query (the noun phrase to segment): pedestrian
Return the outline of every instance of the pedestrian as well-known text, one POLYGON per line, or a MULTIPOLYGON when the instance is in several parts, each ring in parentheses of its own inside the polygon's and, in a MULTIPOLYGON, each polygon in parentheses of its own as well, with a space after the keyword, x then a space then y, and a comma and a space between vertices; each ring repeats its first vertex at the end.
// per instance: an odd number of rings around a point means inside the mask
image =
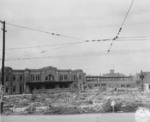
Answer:
POLYGON ((111 102, 111 104, 113 112, 114 114, 115 110, 115 104, 116 104, 114 100, 111 102))

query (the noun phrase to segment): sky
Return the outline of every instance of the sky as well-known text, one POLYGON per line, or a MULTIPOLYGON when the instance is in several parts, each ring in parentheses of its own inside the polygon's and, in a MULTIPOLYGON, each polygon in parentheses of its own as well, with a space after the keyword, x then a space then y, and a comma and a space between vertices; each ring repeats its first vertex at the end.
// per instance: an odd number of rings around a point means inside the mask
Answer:
MULTIPOLYGON (((150 7, 150 0, 134 0, 132 7, 123 26, 118 38, 115 42, 114 40, 109 53, 107 52, 113 40, 105 41, 91 41, 91 40, 110 39, 114 38, 118 32, 127 12, 132 0, 0 0, 0 21, 6 21, 6 49, 19 48, 22 49, 10 50, 6 50, 6 59, 5 66, 9 66, 15 69, 34 68, 36 69, 48 66, 56 67, 59 69, 83 69, 84 72, 89 75, 98 75, 109 72, 110 69, 115 69, 115 72, 123 73, 127 75, 136 73, 142 71, 150 71, 150 7), (11 24, 27 27, 46 32, 60 34, 61 36, 54 35, 10 25, 11 24), (120 37, 135 37, 131 39, 123 38, 120 37), (23 48, 25 47, 33 47, 31 48, 23 48), (89 43, 85 40, 90 40, 89 43), (42 47, 35 47, 36 46, 44 46, 42 47), (73 43, 67 45, 66 43, 73 43), (45 45, 50 45, 46 47, 45 45), (23 60, 18 60, 23 58, 23 60), (12 60, 7 61, 8 59, 12 60)), ((0 33, 0 59, 2 56, 2 30, 0 33)), ((2 29, 2 23, 0 26, 2 29)))

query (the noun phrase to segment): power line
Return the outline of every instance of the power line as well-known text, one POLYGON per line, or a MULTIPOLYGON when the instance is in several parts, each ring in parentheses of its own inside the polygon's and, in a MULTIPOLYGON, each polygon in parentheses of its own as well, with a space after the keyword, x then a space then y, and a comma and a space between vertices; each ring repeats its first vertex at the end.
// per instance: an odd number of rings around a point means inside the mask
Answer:
MULTIPOLYGON (((22 26, 10 23, 6 23, 6 24, 17 27, 30 30, 35 31, 36 31, 44 33, 53 35, 58 36, 62 36, 68 38, 70 38, 78 40, 82 40, 84 39, 77 38, 75 37, 62 35, 54 33, 51 33, 47 31, 39 30, 34 28, 22 26)), ((108 52, 109 52, 112 45, 113 45, 113 41, 117 39, 119 34, 121 31, 122 27, 124 24, 127 17, 127 15, 128 15, 134 0, 133 0, 130 6, 126 15, 122 24, 118 33, 116 37, 111 39, 105 39, 91 40, 86 40, 86 42, 102 41, 108 41, 112 40, 112 43, 111 44, 108 52)), ((13 50, 24 49, 35 48, 46 47, 53 46, 66 45, 64 44, 58 44, 54 45, 46 45, 40 46, 26 47, 15 48, 5 49, 8 50, 13 50)), ((121 38, 127 38, 125 37, 118 37, 121 38)), ((76 42, 75 43, 76 45, 76 42)))
POLYGON ((57 33, 53 33, 46 31, 41 30, 30 27, 23 26, 15 24, 9 23, 7 22, 6 24, 20 28, 25 29, 32 30, 30 31, 35 31, 43 33, 48 34, 55 36, 60 36, 61 37, 73 39, 78 40, 84 40, 76 37, 71 36, 63 35, 57 33))
MULTIPOLYGON (((75 42, 69 43, 62 43, 58 44, 46 45, 30 46, 28 47, 22 47, 12 48, 8 48, 6 49, 7 51, 20 50, 33 48, 37 48, 48 47, 57 46, 62 46, 67 47, 67 45, 75 45, 88 42, 92 42, 99 41, 97 42, 104 41, 108 41, 112 39, 99 39, 97 40, 88 40, 75 42)), ((59 47, 61 48, 63 47, 59 47)), ((57 49, 57 48, 56 47, 56 49, 57 49)), ((58 49, 59 49, 59 48, 58 47, 58 49)), ((1 50, 0 49, 0 51, 1 51, 1 50)))
POLYGON ((120 28, 119 29, 118 33, 117 34, 113 39, 108 50, 108 54, 109 53, 113 44, 114 40, 118 39, 120 32, 121 34, 122 28, 126 20, 131 8, 133 4, 134 0, 132 0, 132 1, 127 12, 123 21, 120 28))
POLYGON ((121 25, 121 29, 122 28, 126 20, 131 8, 133 4, 134 0, 132 0, 132 1, 129 8, 125 17, 121 25))
POLYGON ((75 44, 71 44, 60 47, 52 49, 46 50, 41 51, 41 53, 44 53, 50 50, 56 50, 68 47, 74 46, 82 43, 86 43, 86 41, 82 42, 80 42, 75 44))
MULTIPOLYGON (((90 41, 89 39, 88 41, 76 42, 75 43, 64 43, 62 45, 58 44, 59 46, 62 46, 62 47, 54 48, 54 49, 44 50, 38 53, 44 53, 50 50, 58 50, 58 49, 66 48, 67 47, 75 46, 75 45, 82 44, 82 43, 86 43, 86 42, 95 42, 96 40, 93 41, 93 40, 90 41), (64 46, 63 45, 64 45, 64 46)), ((124 53, 127 54, 127 51, 130 51, 129 53, 137 53, 137 50, 134 51, 134 50, 125 50, 125 51, 120 51, 121 53, 124 53)), ((137 39, 136 40, 127 40, 126 38, 125 40, 119 38, 118 40, 115 40, 115 41, 119 41, 120 42, 120 40, 122 41, 138 41, 137 39)), ((106 40, 109 41, 109 39, 103 39, 103 40, 101 40, 101 41, 106 41, 106 40)), ((44 46, 55 46, 55 45, 44 45, 44 46)), ((113 54, 116 53, 116 51, 114 49, 113 54)), ((138 51, 145 51, 145 50, 138 50, 138 51)), ((117 55, 119 50, 117 50, 117 55)), ((38 46, 38 47, 41 47, 41 46, 38 46)), ((100 41, 98 40, 98 42, 100 41)), ((138 40, 141 41, 141 40, 138 40)), ((28 48, 28 47, 27 48, 28 48)), ((32 48, 32 47, 31 47, 32 48)), ((147 51, 147 50, 146 51, 147 51)), ((104 53, 104 52, 103 52, 104 53)), ((112 54, 112 53, 111 54, 112 54)))
MULTIPOLYGON (((42 59, 57 58, 73 57, 78 57, 83 56, 81 57, 94 56, 106 55, 108 54, 104 51, 100 51, 102 52, 96 52, 82 53, 78 54, 64 55, 49 56, 41 57, 33 57, 19 58, 9 58, 5 60, 8 61, 13 61, 28 60, 33 60, 42 59)), ((140 53, 147 53, 145 52, 149 53, 150 51, 150 50, 113 50, 115 51, 111 51, 109 54, 113 55, 116 54, 125 54, 140 53)))
POLYGON ((104 41, 109 41, 113 39, 111 38, 107 38, 109 39, 96 39, 90 40, 86 40, 86 42, 92 42, 99 41, 97 42, 104 41))
POLYGON ((128 36, 126 37, 118 37, 121 38, 150 38, 150 36, 128 36))
MULTIPOLYGON (((36 31, 48 34, 57 36, 61 36, 67 38, 69 38, 77 40, 83 40, 83 39, 75 37, 63 35, 58 34, 54 33, 53 33, 46 31, 41 30, 29 27, 23 26, 18 25, 10 23, 6 23, 6 24, 17 27, 30 30, 35 31, 36 31)), ((87 42, 94 41, 92 42, 97 41, 107 41, 112 40, 112 41, 117 39, 118 37, 117 35, 115 38, 109 39, 105 39, 91 40, 86 40, 87 42)), ((127 13, 125 18, 121 26, 121 29, 126 19, 129 12, 129 11, 128 9, 128 13, 127 13)), ((15 50, 15 48, 13 49, 5 49, 8 50, 15 50)), ((17 48, 20 49, 24 49, 22 48, 17 48)), ((26 48, 25 46, 24 50, 26 48)), ((133 5, 133 0, 132 3, 133 5)), ((130 5, 130 7, 129 10, 131 7, 130 5)), ((37 47, 38 49, 38 46, 37 47)))
POLYGON ((18 25, 10 23, 7 22, 6 24, 17 27, 30 30, 35 31, 41 32, 44 33, 53 35, 60 36, 60 34, 53 33, 45 31, 44 31, 37 29, 29 27, 23 26, 18 25))
MULTIPOLYGON (((68 47, 72 45, 72 46, 75 45, 87 42, 96 42, 105 41, 103 42, 107 41, 111 41, 113 39, 96 39, 94 40, 90 40, 82 41, 71 43, 62 43, 58 44, 46 45, 41 45, 35 46, 23 47, 11 48, 7 48, 6 51, 8 51, 20 50, 29 49, 36 48, 51 47, 62 46, 64 47, 54 48, 56 49, 68 47)), ((120 41, 118 42, 123 41, 139 41, 148 40, 149 42, 150 39, 150 37, 148 36, 139 36, 141 37, 137 36, 133 36, 135 37, 118 37, 120 38, 114 41, 120 41), (143 38, 145 37, 149 37, 149 38, 143 38)), ((0 51, 2 51, 1 49, 0 51)))
POLYGON ((15 50, 19 50, 33 48, 39 48, 46 47, 59 46, 67 45, 74 44, 79 44, 84 42, 86 41, 79 41, 81 42, 68 43, 55 44, 49 45, 43 45, 33 46, 25 47, 11 48, 6 49, 7 51, 11 50, 9 51, 15 50))
MULTIPOLYGON (((148 36, 144 36, 138 37, 140 36, 136 36, 134 37, 118 37, 120 38, 113 40, 116 41, 122 40, 125 41, 132 40, 136 41, 140 41, 141 39, 141 41, 144 40, 150 40, 150 37, 148 36)), ((99 39, 87 40, 87 42, 95 42, 106 41, 110 41, 114 39, 112 38, 108 39, 99 39)))
POLYGON ((134 41, 139 42, 139 41, 143 42, 150 41, 150 39, 136 39, 132 38, 126 39, 120 39, 120 38, 114 41, 131 41, 129 42, 134 41))

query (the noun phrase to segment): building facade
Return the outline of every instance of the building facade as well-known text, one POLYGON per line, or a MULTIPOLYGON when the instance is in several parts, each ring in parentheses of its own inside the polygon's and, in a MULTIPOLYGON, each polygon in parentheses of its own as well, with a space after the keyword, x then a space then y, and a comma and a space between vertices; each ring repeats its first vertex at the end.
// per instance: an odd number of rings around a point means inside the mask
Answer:
POLYGON ((33 93, 34 91, 43 90, 54 90, 58 89, 65 90, 84 90, 84 86, 86 83, 85 77, 85 73, 81 70, 72 70, 70 69, 66 70, 61 70, 54 67, 48 66, 50 67, 46 67, 39 69, 25 69, 23 70, 13 69, 10 67, 5 67, 5 72, 4 70, 5 75, 4 80, 4 94, 16 94, 29 93, 33 93))
POLYGON ((122 74, 118 73, 115 73, 114 70, 110 70, 110 73, 104 74, 101 76, 86 76, 87 86, 89 89, 96 88, 119 88, 117 87, 126 88, 132 88, 136 87, 136 81, 134 77, 132 76, 126 76, 122 74))

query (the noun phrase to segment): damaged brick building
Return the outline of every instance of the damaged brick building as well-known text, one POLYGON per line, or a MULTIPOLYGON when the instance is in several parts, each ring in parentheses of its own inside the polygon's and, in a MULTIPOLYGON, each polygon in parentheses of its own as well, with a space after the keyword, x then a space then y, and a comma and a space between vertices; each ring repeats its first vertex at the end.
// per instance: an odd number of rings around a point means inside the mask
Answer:
POLYGON ((50 67, 46 67, 39 69, 26 69, 22 70, 18 69, 13 69, 10 67, 5 67, 5 69, 4 74, 5 72, 4 79, 4 94, 19 94, 28 93, 32 93, 35 91, 42 90, 46 90, 48 91, 60 89, 63 90, 84 90, 86 80, 85 79, 85 73, 81 70, 75 70, 67 69, 61 70, 54 67, 48 66, 50 67))

